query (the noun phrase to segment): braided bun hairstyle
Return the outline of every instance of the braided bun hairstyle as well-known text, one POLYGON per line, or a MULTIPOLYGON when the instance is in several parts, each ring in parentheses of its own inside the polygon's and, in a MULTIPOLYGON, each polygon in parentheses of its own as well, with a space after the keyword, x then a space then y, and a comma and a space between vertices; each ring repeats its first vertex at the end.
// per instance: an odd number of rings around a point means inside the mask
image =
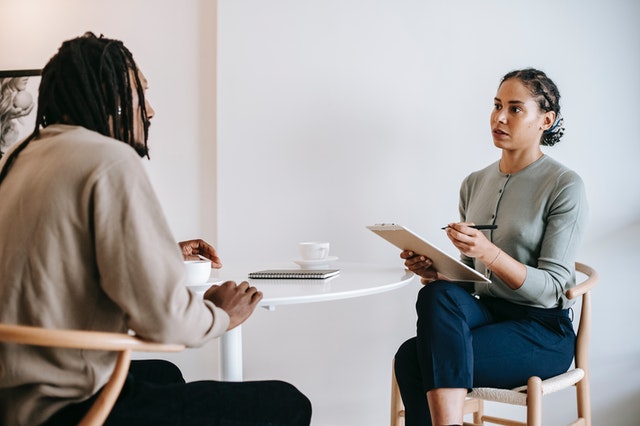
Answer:
POLYGON ((564 124, 564 120, 560 112, 560 107, 559 102, 560 98, 560 94, 558 89, 554 82, 542 71, 532 68, 528 68, 509 72, 502 78, 500 84, 509 79, 515 78, 519 79, 537 101, 540 109, 545 112, 552 111, 556 113, 556 117, 555 121, 551 127, 543 132, 541 139, 540 144, 544 146, 552 146, 559 142, 565 131, 564 124))

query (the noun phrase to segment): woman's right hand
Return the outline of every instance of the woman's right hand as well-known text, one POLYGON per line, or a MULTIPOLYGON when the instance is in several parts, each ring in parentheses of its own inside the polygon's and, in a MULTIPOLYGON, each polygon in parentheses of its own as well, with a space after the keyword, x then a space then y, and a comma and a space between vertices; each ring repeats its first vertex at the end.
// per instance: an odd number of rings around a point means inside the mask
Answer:
POLYGON ((423 255, 417 254, 409 250, 405 250, 401 252, 400 257, 405 260, 405 265, 409 270, 422 278, 422 284, 427 284, 437 279, 438 279, 438 272, 432 267, 433 263, 430 258, 423 255))

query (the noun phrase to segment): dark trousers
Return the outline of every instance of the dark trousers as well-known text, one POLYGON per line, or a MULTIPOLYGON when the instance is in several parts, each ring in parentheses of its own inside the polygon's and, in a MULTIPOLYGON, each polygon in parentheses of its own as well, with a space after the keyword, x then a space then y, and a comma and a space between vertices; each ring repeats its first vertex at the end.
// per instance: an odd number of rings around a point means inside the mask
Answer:
MULTIPOLYGON (((133 425, 176 426, 309 426, 311 417, 311 405, 309 400, 292 385, 279 381, 233 382, 201 381, 185 383, 180 370, 170 362, 157 360, 132 361, 130 371, 120 396, 105 424, 121 426, 133 425)), ((90 400, 64 408, 50 419, 45 425, 50 426, 77 424, 96 397, 90 400)))
POLYGON ((437 281, 423 287, 419 293, 416 307, 418 316, 417 325, 417 336, 402 344, 395 357, 395 371, 406 413, 406 426, 432 425, 425 392, 437 388, 455 388, 490 387, 511 388, 525 384, 529 377, 535 375, 543 379, 565 372, 571 364, 575 349, 575 334, 567 310, 534 308, 510 303, 501 299, 489 298, 475 298, 457 285, 446 281, 437 281))

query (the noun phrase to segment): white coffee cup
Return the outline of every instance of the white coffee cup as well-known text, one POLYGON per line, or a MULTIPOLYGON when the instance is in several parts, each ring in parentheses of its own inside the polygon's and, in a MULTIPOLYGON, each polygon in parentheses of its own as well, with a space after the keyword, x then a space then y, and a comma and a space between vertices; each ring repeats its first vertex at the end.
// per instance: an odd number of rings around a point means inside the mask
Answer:
POLYGON ((330 242, 314 241, 308 241, 306 242, 299 242, 299 251, 301 256, 303 260, 320 260, 328 258, 330 247, 330 242))
POLYGON ((186 273, 186 285, 199 285, 203 284, 207 282, 210 276, 211 272, 211 262, 203 260, 188 260, 184 261, 186 273))

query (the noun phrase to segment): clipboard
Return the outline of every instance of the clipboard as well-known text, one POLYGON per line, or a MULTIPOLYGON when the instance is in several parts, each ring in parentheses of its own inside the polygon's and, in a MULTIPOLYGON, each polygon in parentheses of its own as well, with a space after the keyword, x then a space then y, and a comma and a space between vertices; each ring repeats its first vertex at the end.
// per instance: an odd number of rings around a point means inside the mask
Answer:
POLYGON ((403 226, 396 224, 378 224, 367 226, 368 229, 380 236, 395 246, 402 250, 410 250, 423 255, 431 259, 436 270, 453 281, 462 282, 470 282, 491 283, 491 281, 482 274, 441 250, 431 243, 403 226))

